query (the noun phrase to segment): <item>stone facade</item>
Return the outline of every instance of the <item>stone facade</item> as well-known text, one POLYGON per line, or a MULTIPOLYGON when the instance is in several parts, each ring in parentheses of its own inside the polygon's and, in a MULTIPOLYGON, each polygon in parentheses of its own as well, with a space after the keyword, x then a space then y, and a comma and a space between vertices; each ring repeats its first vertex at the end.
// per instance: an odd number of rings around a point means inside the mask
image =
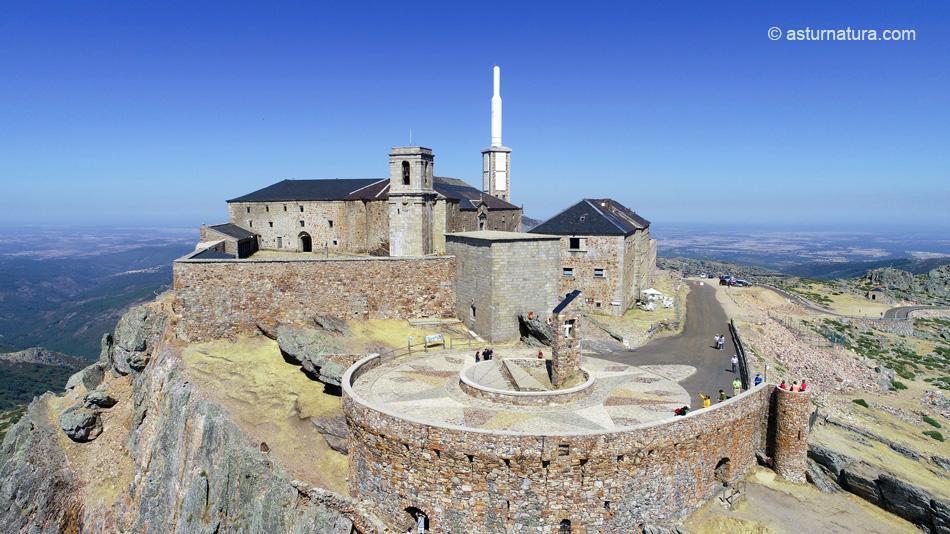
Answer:
POLYGON ((406 522, 406 508, 415 507, 427 514, 433 532, 556 532, 562 521, 570 521, 573 532, 634 532, 645 524, 679 519, 698 508, 726 483, 742 477, 756 462, 756 453, 766 453, 770 398, 775 386, 764 385, 705 410, 653 424, 611 432, 556 435, 490 431, 422 423, 377 410, 357 397, 350 386, 365 371, 381 363, 379 358, 364 360, 349 370, 344 378, 343 405, 350 431, 350 492, 373 503, 375 514, 394 525, 406 522))
POLYGON ((773 396, 775 427, 774 449, 772 454, 774 470, 784 478, 791 481, 802 483, 806 482, 805 476, 808 468, 807 459, 809 424, 812 408, 808 393, 794 392, 776 388, 773 396))
POLYGON ((399 147, 391 149, 390 158, 389 219, 390 256, 423 256, 434 252, 433 211, 436 199, 436 193, 433 188, 433 179, 434 158, 431 149, 420 147, 399 147))
POLYGON ((433 257, 420 258, 379 258, 280 260, 205 260, 182 258, 173 264, 174 309, 178 317, 176 328, 179 338, 188 341, 219 339, 254 332, 258 324, 306 322, 316 315, 329 315, 343 318, 376 319, 427 317, 452 317, 455 313, 455 270, 454 257, 433 257))
POLYGON ((368 201, 362 200, 346 201, 243 202, 228 203, 229 221, 258 234, 259 248, 266 250, 304 251, 302 236, 309 236, 311 243, 311 251, 317 253, 324 251, 363 253, 370 252, 388 243, 388 206, 385 200, 368 201))
POLYGON ((641 291, 654 285, 656 254, 656 242, 649 238, 649 229, 626 236, 561 236, 561 262, 559 292, 563 295, 577 288, 584 293, 581 308, 592 312, 619 316, 635 305, 641 291))
POLYGON ((456 296, 456 313, 466 326, 492 342, 516 340, 520 337, 518 315, 533 311, 537 314, 546 313, 556 305, 557 285, 558 237, 508 232, 482 231, 446 235, 446 251, 457 259, 456 296))

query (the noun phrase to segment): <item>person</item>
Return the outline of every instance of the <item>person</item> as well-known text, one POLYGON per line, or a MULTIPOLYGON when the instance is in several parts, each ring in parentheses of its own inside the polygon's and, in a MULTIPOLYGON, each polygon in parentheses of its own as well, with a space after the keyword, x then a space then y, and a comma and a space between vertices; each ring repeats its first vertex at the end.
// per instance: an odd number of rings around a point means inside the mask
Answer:
POLYGON ((718 350, 719 347, 720 337, 718 334, 714 336, 714 348, 716 348, 718 350))
POLYGON ((799 391, 801 392, 805 392, 806 390, 807 384, 806 386, 806 381, 803 379, 801 383, 799 391))
POLYGON ((677 416, 684 416, 690 411, 689 407, 685 405, 681 407, 674 410, 674 415, 677 416))
POLYGON ((485 349, 483 353, 483 358, 486 362, 492 359, 493 353, 492 349, 490 347, 486 349, 485 349))
POLYGON ((734 395, 737 396, 741 393, 741 389, 742 385, 741 381, 737 376, 732 382, 733 392, 734 390, 734 395))
POLYGON ((783 379, 780 384, 780 389, 787 390, 788 388, 788 387, 785 380, 783 379))
POLYGON ((720 389, 719 392, 719 402, 723 402, 724 401, 728 398, 723 389, 720 389))
POLYGON ((701 396, 703 404, 703 408, 709 408, 711 405, 711 401, 710 397, 704 394, 699 395, 701 396))
POLYGON ((722 350, 724 346, 724 343, 725 339, 723 334, 719 334, 719 341, 718 350, 722 350))
POLYGON ((543 351, 539 350, 537 355, 537 359, 540 359, 538 360, 544 359, 543 351))
POLYGON ((477 363, 481 361, 481 350, 477 350, 475 354, 475 362, 477 363))
POLYGON ((421 512, 417 512, 416 518, 417 522, 418 534, 425 534, 426 529, 425 528, 425 515, 421 512))
POLYGON ((793 381, 790 391, 794 392, 798 392, 799 391, 799 387, 797 379, 796 381, 793 381))
POLYGON ((760 373, 756 373, 754 380, 754 386, 758 386, 759 385, 763 382, 763 379, 760 373))
POLYGON ((739 359, 738 359, 737 355, 733 355, 731 358, 731 369, 733 374, 736 374, 738 370, 739 359))

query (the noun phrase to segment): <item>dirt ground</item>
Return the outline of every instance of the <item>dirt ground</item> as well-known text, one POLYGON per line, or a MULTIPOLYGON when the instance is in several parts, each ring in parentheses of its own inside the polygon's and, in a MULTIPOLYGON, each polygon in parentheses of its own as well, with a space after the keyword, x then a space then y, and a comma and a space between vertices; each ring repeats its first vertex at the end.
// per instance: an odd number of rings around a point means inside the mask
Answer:
POLYGON ((770 470, 759 467, 754 470, 747 479, 745 489, 745 499, 736 506, 735 510, 728 510, 716 499, 711 500, 702 508, 689 516, 684 525, 688 531, 703 534, 747 534, 784 533, 791 534, 814 533, 848 533, 855 532, 889 534, 920 532, 914 525, 876 507, 849 493, 843 492, 831 494, 822 493, 813 486, 805 484, 798 485, 785 482, 770 470))
POLYGON ((280 353, 277 343, 264 337, 240 338, 236 342, 218 341, 190 346, 183 353, 182 358, 198 389, 223 407, 234 422, 254 440, 266 442, 276 460, 297 478, 316 486, 346 494, 347 459, 345 455, 332 450, 310 421, 311 417, 342 415, 340 397, 325 393, 323 385, 306 377, 299 367, 286 363, 280 353))

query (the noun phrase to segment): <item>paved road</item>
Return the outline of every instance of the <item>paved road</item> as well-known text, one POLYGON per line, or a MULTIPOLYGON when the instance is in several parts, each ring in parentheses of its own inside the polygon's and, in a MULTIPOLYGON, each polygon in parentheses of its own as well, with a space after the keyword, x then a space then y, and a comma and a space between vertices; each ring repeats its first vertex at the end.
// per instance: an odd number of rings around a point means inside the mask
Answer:
POLYGON ((935 310, 946 309, 945 307, 937 306, 900 306, 902 307, 897 307, 886 310, 883 316, 884 319, 904 319, 908 318, 910 312, 921 310, 935 310))
POLYGON ((719 388, 725 390, 728 395, 732 395, 731 381, 736 377, 730 370, 730 358, 736 352, 728 332, 728 319, 715 296, 715 290, 707 284, 699 285, 699 282, 690 281, 691 290, 687 298, 686 320, 683 331, 678 335, 656 339, 637 349, 618 351, 598 357, 631 365, 646 365, 669 364, 691 365, 698 371, 680 383, 691 395, 692 409, 702 407, 697 394, 704 391, 716 402, 719 388), (713 348, 714 338, 718 334, 725 334, 727 342, 722 352, 713 348))

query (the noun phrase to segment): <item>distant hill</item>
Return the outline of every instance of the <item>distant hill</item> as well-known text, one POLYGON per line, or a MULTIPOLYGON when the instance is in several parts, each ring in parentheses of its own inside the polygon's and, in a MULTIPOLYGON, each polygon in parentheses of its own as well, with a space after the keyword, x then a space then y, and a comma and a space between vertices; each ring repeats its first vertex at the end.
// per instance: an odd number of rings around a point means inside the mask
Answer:
POLYGON ((34 397, 50 390, 61 390, 70 376, 85 365, 84 360, 46 349, 38 347, 12 353, 0 353, 0 412, 13 410, 29 402, 34 397))
POLYGON ((807 278, 822 280, 863 277, 868 271, 888 267, 904 270, 916 275, 925 274, 934 269, 943 265, 950 265, 950 257, 941 257, 923 260, 905 259, 896 259, 872 261, 832 263, 815 262, 784 267, 780 270, 786 274, 807 278))
POLYGON ((678 271, 686 276, 698 276, 702 275, 718 277, 720 275, 728 275, 753 281, 761 281, 765 278, 774 278, 782 274, 768 268, 715 260, 678 257, 671 258, 663 257, 657 257, 657 264, 659 268, 678 271))
POLYGON ((525 233, 529 231, 543 222, 543 221, 525 216, 523 214, 522 219, 522 229, 525 233))

